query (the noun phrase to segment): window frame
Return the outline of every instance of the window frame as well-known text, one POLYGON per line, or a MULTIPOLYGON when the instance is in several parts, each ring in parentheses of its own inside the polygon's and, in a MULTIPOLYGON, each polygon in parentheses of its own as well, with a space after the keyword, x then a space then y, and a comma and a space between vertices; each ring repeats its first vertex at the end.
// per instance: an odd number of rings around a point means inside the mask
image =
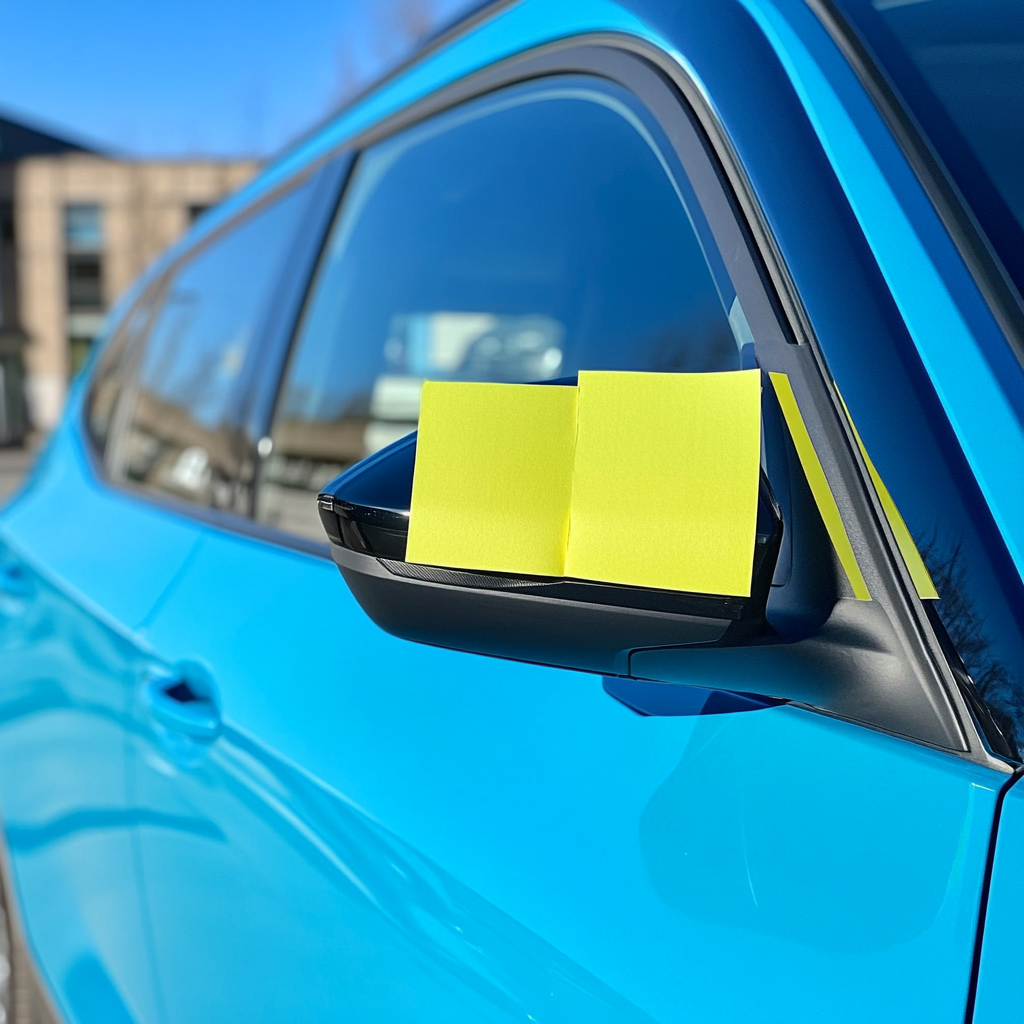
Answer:
MULTIPOLYGON (((602 31, 545 44, 494 63, 388 116, 334 149, 201 242, 204 246, 312 173, 334 163, 338 196, 334 203, 319 202, 317 245, 309 248, 301 282, 290 267, 292 303, 267 354, 267 367, 260 376, 273 385, 250 393, 247 441, 256 467, 247 516, 196 505, 111 481, 111 485, 219 528, 313 556, 329 557, 329 548, 256 521, 252 515, 260 462, 256 445, 269 432, 287 364, 328 235, 345 198, 345 188, 359 151, 463 103, 509 85, 558 74, 594 75, 626 88, 658 123, 672 145, 700 205, 758 343, 758 356, 771 350, 770 368, 788 373, 874 599, 886 610, 908 659, 917 670, 922 691, 929 696, 956 742, 944 746, 844 714, 835 715, 1006 772, 1007 763, 992 753, 981 726, 958 688, 956 678, 909 574, 842 407, 806 311, 743 166, 703 90, 677 61, 655 46, 631 36, 602 31)), ((815 713, 832 713, 814 706, 815 713)))
MULTIPOLYGON (((168 510, 234 532, 248 532, 247 527, 256 525, 251 516, 254 498, 253 484, 259 434, 253 436, 252 404, 260 379, 267 376, 266 366, 273 366, 274 355, 287 347, 334 210, 343 178, 347 173, 351 161, 332 155, 284 182, 159 269, 124 310, 98 360, 82 405, 79 425, 91 473, 106 486, 168 510), (117 479, 110 473, 109 456, 113 434, 124 431, 139 366, 156 319, 162 307, 166 288, 180 269, 260 212, 308 183, 312 186, 306 207, 300 217, 290 249, 282 264, 283 272, 276 276, 266 308, 268 313, 256 332, 240 389, 232 427, 240 446, 241 473, 234 486, 242 491, 245 513, 192 502, 130 481, 117 479), (108 432, 101 450, 88 421, 95 384, 111 361, 119 356, 118 335, 136 312, 148 304, 143 328, 127 342, 125 380, 115 401, 108 432)), ((322 554, 318 545, 308 545, 313 554, 322 554)))
MULTIPOLYGON (((684 141, 669 125, 696 118, 710 162, 701 188, 686 171, 753 330, 763 330, 790 341, 807 341, 811 336, 810 323, 739 160, 700 87, 664 52, 643 40, 613 32, 588 33, 542 45, 500 60, 374 123, 338 147, 327 158, 348 159, 342 192, 329 216, 322 245, 327 245, 329 233, 346 200, 346 189, 360 154, 366 149, 467 102, 509 86, 558 75, 586 75, 610 81, 628 90, 664 131, 682 165, 687 167, 679 147, 696 142, 696 137, 684 141), (747 262, 740 286, 725 256, 726 252, 742 253, 747 262), (717 217, 712 218, 704 198, 714 195, 717 217), (716 224, 731 236, 734 246, 724 245, 716 224), (773 257, 762 262, 760 254, 767 249, 773 257)), ((271 402, 263 401, 253 411, 259 426, 255 438, 269 436, 287 362, 309 300, 319 264, 319 258, 308 277, 303 302, 295 317, 271 402)), ((239 528, 262 539, 330 558, 328 544, 317 544, 251 519, 239 528)))
MULTIPOLYGON (((600 92, 605 83, 625 90, 659 129, 665 129, 665 118, 658 116, 637 92, 610 75, 587 72, 553 70, 544 68, 539 73, 531 72, 506 81, 502 76, 495 85, 490 83, 436 109, 430 104, 426 115, 407 118, 404 112, 382 127, 372 128, 359 138, 360 147, 350 150, 351 164, 344 191, 333 214, 324 246, 328 247, 345 215, 349 187, 357 181, 364 158, 371 150, 453 113, 457 113, 469 104, 495 97, 500 101, 503 91, 512 88, 549 83, 555 88, 561 79, 571 79, 573 84, 565 84, 566 89, 590 79, 590 87, 600 92)), ((735 287, 735 273, 727 271, 725 251, 742 252, 745 257, 732 262, 744 262, 749 246, 740 237, 741 232, 733 232, 735 218, 721 207, 718 211, 723 226, 728 225, 729 238, 723 240, 709 223, 705 223, 703 230, 692 224, 695 238, 702 247, 708 242, 709 233, 720 267, 707 264, 708 273, 718 291, 723 269, 728 284, 735 287)), ((304 322, 315 299, 322 267, 322 259, 317 265, 311 277, 302 311, 296 321, 292 338, 275 391, 273 404, 263 408, 262 435, 271 439, 276 410, 281 401, 289 366, 301 343, 304 322)), ((760 317, 752 318, 745 303, 741 301, 741 305, 750 322, 765 330, 779 331, 782 320, 776 315, 768 314, 766 309, 760 309, 760 317)), ((308 544, 308 538, 302 538, 266 523, 257 523, 284 537, 283 544, 297 538, 308 544)), ((687 171, 680 162, 672 173, 685 175, 687 182, 676 188, 689 189, 696 196, 687 171)), ((671 155, 666 151, 666 158, 678 157, 680 139, 666 139, 671 155)), ((687 215, 707 221, 706 205, 698 200, 699 212, 687 215)), ((263 473, 258 472, 253 491, 258 493, 263 473)), ((747 278, 751 276, 753 264, 749 263, 744 268, 747 278)), ((752 292, 760 299, 765 292, 759 287, 752 292)), ((731 311, 723 306, 722 315, 728 319, 731 311)), ((678 111, 666 110, 667 114, 678 118, 678 111)), ((323 545, 323 553, 329 556, 329 546, 323 545)), ((489 117, 486 113, 477 116, 474 120, 489 117)), ((555 60, 560 59, 560 53, 555 53, 555 60)), ((445 129, 438 134, 444 134, 450 129, 445 129)), ((608 59, 601 56, 602 64, 608 59)), ((261 459, 259 470, 264 466, 261 459)))

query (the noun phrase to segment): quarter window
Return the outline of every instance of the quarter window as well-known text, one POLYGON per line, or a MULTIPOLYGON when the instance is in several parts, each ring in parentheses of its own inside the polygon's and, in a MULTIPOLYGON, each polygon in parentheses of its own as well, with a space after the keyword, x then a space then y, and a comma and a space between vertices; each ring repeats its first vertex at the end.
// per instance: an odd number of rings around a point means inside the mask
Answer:
POLYGON ((134 382, 125 390, 119 415, 124 427, 114 431, 106 458, 113 478, 202 504, 247 511, 245 494, 236 486, 244 453, 236 427, 248 372, 254 356, 258 333, 272 300, 273 290, 310 197, 305 185, 264 208, 204 248, 173 273, 165 285, 135 369, 134 382))
POLYGON ((92 383, 88 403, 88 432, 96 451, 103 454, 114 430, 114 417, 127 382, 131 377, 132 358, 145 333, 158 291, 151 287, 144 292, 123 318, 104 349, 92 383))
POLYGON ((472 102, 377 145, 361 154, 327 244, 280 393, 257 498, 257 518, 289 531, 322 541, 313 495, 335 474, 415 428, 423 380, 535 381, 570 375, 582 368, 666 371, 707 371, 739 368, 749 333, 698 207, 661 131, 628 92, 608 83, 568 75, 510 88, 472 102))

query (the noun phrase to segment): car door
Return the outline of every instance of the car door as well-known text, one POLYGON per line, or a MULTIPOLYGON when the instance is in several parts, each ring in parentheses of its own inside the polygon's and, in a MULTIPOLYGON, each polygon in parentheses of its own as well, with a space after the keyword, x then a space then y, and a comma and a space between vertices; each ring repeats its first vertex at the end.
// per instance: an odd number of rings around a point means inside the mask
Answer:
MULTIPOLYGON (((962 699, 929 653, 936 640, 879 504, 812 348, 792 343, 726 188, 679 95, 636 59, 613 51, 599 77, 580 73, 592 54, 562 57, 570 75, 549 64, 513 67, 506 80, 535 79, 492 91, 389 135, 360 153, 311 287, 260 451, 253 525, 195 523, 196 550, 147 626, 164 690, 182 709, 134 704, 132 773, 149 914, 167 1021, 304 1019, 413 1020, 961 1020, 964 1011, 993 810, 1008 770, 985 749, 962 699), (595 368, 722 372, 754 365, 790 375, 873 605, 859 604, 849 565, 833 565, 847 639, 861 627, 860 654, 827 663, 857 701, 822 715, 813 701, 661 701, 665 682, 630 682, 418 646, 383 634, 362 612, 318 544, 314 494, 334 474, 414 427, 423 379, 538 380, 595 368), (148 826, 148 818, 193 821, 189 830, 148 826), (900 632, 896 647, 878 638, 888 628, 900 632)), ((635 662, 634 676, 755 694, 783 691, 792 668, 752 656, 730 668, 654 651, 635 662)), ((857 400, 850 406, 871 447, 876 422, 857 400)))
POLYGON ((978 949, 978 984, 972 1009, 974 1021, 983 1024, 1021 1019, 1024 1014, 1024 984, 1018 967, 1021 957, 1021 934, 1017 925, 1024 913, 1024 879, 1020 870, 1021 855, 1024 850, 1024 793, 1019 782, 1021 775, 1018 771, 1016 784, 1006 792, 999 814, 999 829, 992 860, 992 882, 983 914, 984 938, 978 949))
MULTIPOLYGON (((85 410, 80 387, 70 397, 68 413, 22 493, 4 513, 0 527, 0 793, 11 886, 35 961, 60 1013, 70 1022, 156 1021, 161 1018, 137 867, 137 807, 124 769, 132 704, 153 673, 153 655, 144 638, 147 617, 197 544, 190 522, 167 507, 97 479, 96 449, 117 431, 115 420, 126 399, 135 400, 134 433, 117 433, 125 447, 105 451, 120 477, 172 502, 231 508, 238 473, 231 432, 242 413, 234 406, 256 345, 255 330, 270 319, 267 300, 310 201, 313 182, 304 182, 229 238, 206 247, 188 263, 151 279, 106 346, 85 410), (183 354, 190 378, 177 374, 169 349, 183 354), (142 342, 154 363, 137 365, 142 342), (229 265, 233 288, 221 289, 229 265)), ((188 829, 189 820, 149 818, 151 828, 188 829)))
MULTIPOLYGON (((3 512, 0 527, 0 804, 3 820, 6 888, 45 987, 67 1020, 81 1022, 155 1020, 157 1011, 133 845, 134 815, 125 791, 126 710, 142 660, 131 637, 196 542, 188 529, 153 510, 140 510, 95 482, 81 438, 65 424, 50 440, 25 487, 3 512), (163 535, 159 549, 148 549, 154 533, 163 535)), ((120 356, 147 326, 158 289, 149 289, 122 320, 108 346, 115 370, 120 356)))

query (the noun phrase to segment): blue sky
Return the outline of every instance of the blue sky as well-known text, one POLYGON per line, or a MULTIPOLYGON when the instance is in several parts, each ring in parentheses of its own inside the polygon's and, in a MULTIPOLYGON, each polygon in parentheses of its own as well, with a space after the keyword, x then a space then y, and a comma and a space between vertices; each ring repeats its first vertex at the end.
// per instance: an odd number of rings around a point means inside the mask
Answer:
POLYGON ((417 34, 447 22, 477 2, 467 0, 150 0, 1 0, 0 5, 0 108, 4 113, 72 134, 117 153, 142 156, 267 155, 329 114, 348 95, 408 54, 417 34))

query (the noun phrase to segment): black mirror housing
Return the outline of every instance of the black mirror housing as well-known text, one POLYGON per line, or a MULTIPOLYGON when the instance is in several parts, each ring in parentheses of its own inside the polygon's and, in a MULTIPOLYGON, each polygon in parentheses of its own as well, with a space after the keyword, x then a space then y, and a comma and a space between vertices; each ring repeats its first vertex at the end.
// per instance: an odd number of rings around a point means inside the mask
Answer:
POLYGON ((765 613, 783 533, 782 518, 766 477, 761 477, 751 595, 746 598, 685 593, 580 580, 506 575, 405 562, 416 440, 415 432, 361 462, 331 482, 318 497, 318 508, 337 564, 359 604, 380 627, 401 638, 463 651, 605 674, 628 674, 630 652, 652 647, 745 645, 771 635, 765 613))

